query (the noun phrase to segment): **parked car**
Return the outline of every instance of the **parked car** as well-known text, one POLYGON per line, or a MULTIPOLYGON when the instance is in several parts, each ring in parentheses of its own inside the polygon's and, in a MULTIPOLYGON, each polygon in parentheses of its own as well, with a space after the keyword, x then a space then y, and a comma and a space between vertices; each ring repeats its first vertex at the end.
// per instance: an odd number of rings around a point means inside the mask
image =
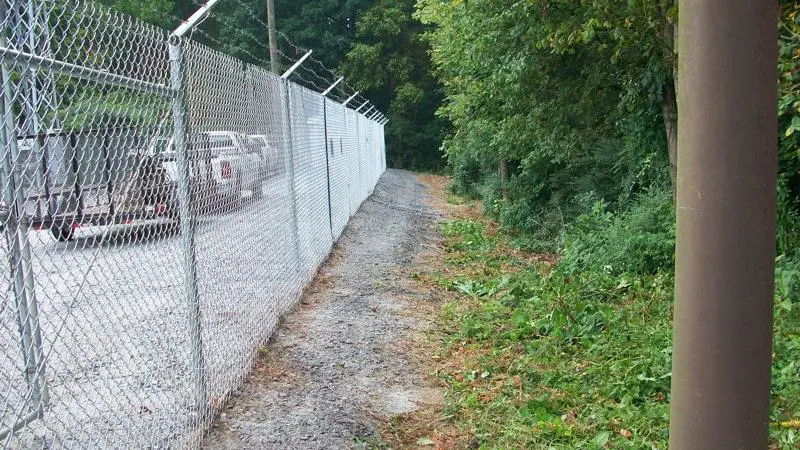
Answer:
POLYGON ((270 144, 268 136, 264 135, 249 135, 248 138, 249 144, 258 149, 262 156, 264 161, 263 167, 265 179, 271 176, 278 174, 283 173, 285 169, 283 153, 280 150, 270 144))
MULTIPOLYGON (((239 200, 244 190, 251 190, 255 199, 263 196, 263 187, 265 159, 259 147, 252 145, 244 135, 230 131, 211 131, 202 133, 190 140, 189 156, 191 161, 190 170, 191 183, 197 190, 201 202, 205 205, 221 200, 239 200)), ((157 157, 160 165, 169 179, 176 180, 179 175, 172 138, 154 138, 144 155, 151 158, 157 157)))
POLYGON ((213 180, 216 184, 216 193, 221 197, 239 199, 243 190, 251 190, 255 198, 260 198, 263 194, 264 169, 265 159, 262 154, 261 149, 248 144, 247 138, 241 134, 229 131, 212 131, 203 133, 208 136, 209 151, 215 156, 211 159, 213 180))

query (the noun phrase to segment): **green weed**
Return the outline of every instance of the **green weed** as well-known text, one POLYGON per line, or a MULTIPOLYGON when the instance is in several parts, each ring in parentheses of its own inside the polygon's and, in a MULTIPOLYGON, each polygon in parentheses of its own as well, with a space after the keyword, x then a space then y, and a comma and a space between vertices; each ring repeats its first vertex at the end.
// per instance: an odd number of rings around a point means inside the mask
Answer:
MULTIPOLYGON (((481 448, 667 448, 668 439, 673 285, 671 262, 661 263, 668 271, 643 263, 642 253, 657 262, 670 252, 672 230, 657 225, 670 220, 669 210, 655 219, 627 220, 627 228, 639 230, 649 227, 651 243, 630 246, 623 233, 604 243, 592 236, 621 225, 619 219, 599 206, 572 230, 583 234, 591 242, 570 248, 571 237, 565 239, 566 250, 559 264, 530 263, 530 256, 508 246, 508 239, 501 235, 488 236, 486 224, 475 221, 450 221, 442 226, 448 254, 446 266, 457 269, 438 274, 437 283, 456 294, 444 307, 441 316, 446 338, 440 359, 451 362, 439 373, 447 388, 447 414, 454 419, 459 429, 470 430, 481 448), (614 256, 622 263, 612 268, 602 256, 615 255, 609 244, 625 247, 631 263, 626 265, 621 251, 614 256), (514 266, 520 270, 501 270, 514 266), (655 242, 664 237, 667 243, 655 242)), ((781 259, 777 274, 775 358, 773 378, 772 446, 783 449, 796 448, 799 441, 796 418, 800 417, 800 314, 800 263, 781 259)))

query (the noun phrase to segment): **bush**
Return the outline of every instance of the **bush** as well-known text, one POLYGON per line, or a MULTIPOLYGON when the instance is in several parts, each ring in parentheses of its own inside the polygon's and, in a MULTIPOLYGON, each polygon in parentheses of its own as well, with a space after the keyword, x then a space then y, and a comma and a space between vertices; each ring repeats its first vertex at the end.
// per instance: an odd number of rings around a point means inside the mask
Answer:
MULTIPOLYGON (((651 192, 638 196, 627 210, 616 213, 590 195, 575 199, 576 204, 593 205, 564 234, 563 257, 557 265, 532 262, 530 255, 508 245, 508 237, 479 221, 448 221, 442 227, 447 253, 446 268, 437 275, 442 288, 458 293, 443 310, 444 348, 440 356, 447 361, 439 373, 447 387, 448 413, 463 430, 472 430, 480 445, 490 448, 663 448, 667 445, 672 346, 674 212, 668 192, 651 192)), ((777 258, 770 428, 771 448, 786 450, 799 447, 800 403, 800 258, 782 255, 777 258)))
POLYGON ((571 272, 601 269, 610 273, 621 273, 654 274, 660 270, 671 271, 674 266, 675 224, 675 215, 670 193, 661 191, 642 194, 627 211, 615 213, 609 212, 606 204, 601 201, 596 201, 590 212, 579 216, 575 223, 568 226, 564 231, 561 266, 564 271, 571 272))
POLYGON ((456 161, 451 161, 452 165, 452 183, 450 188, 453 193, 474 199, 479 197, 479 191, 483 177, 483 170, 481 164, 476 160, 469 157, 460 158, 456 161))
MULTIPOLYGON (((463 429, 473 430, 478 443, 487 448, 662 448, 666 443, 668 400, 670 384, 672 277, 668 274, 635 276, 611 274, 599 268, 574 274, 546 264, 532 264, 525 254, 508 247, 504 234, 490 234, 479 221, 451 221, 443 224, 447 252, 446 267, 439 280, 442 286, 459 294, 443 311, 442 324, 447 333, 441 357, 447 361, 439 374, 447 386, 448 412, 463 429)), ((610 214, 605 213, 595 215, 602 223, 610 214)))
POLYGON ((774 341, 773 348, 771 420, 775 426, 771 427, 771 438, 781 444, 781 448, 797 448, 800 438, 795 431, 800 413, 800 260, 780 255, 777 261, 776 270, 774 326, 774 341))

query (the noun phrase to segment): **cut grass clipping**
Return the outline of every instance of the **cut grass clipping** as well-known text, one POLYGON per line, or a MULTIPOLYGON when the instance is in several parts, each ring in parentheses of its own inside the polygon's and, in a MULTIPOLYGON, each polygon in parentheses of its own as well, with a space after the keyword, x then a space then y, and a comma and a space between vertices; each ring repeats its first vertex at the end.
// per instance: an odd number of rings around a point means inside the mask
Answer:
MULTIPOLYGON (((673 277, 670 271, 651 274, 616 274, 607 267, 578 271, 567 270, 568 264, 554 263, 552 258, 538 258, 512 247, 489 220, 482 220, 454 220, 443 223, 447 256, 443 266, 429 279, 451 294, 441 313, 445 344, 437 358, 441 364, 436 370, 447 388, 445 416, 479 448, 642 448, 667 449, 671 354, 673 277)), ((790 292, 800 270, 794 270, 784 289, 779 285, 776 301, 776 351, 773 378, 771 448, 797 448, 800 389, 797 296, 790 292)))

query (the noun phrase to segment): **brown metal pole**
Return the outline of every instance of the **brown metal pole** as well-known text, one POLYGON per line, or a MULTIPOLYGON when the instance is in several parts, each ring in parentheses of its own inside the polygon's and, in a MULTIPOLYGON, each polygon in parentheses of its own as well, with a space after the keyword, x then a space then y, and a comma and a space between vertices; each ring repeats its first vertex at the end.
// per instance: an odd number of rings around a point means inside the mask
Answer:
POLYGON ((268 28, 268 32, 270 52, 270 59, 271 71, 276 74, 280 75, 280 70, 279 57, 277 45, 277 37, 275 15, 274 0, 267 0, 268 28))
POLYGON ((675 306, 670 439, 670 449, 762 449, 767 447, 772 331, 772 308, 775 244, 777 148, 777 1, 731 0, 727 1, 685 0, 680 2, 679 41, 678 191, 675 306))

